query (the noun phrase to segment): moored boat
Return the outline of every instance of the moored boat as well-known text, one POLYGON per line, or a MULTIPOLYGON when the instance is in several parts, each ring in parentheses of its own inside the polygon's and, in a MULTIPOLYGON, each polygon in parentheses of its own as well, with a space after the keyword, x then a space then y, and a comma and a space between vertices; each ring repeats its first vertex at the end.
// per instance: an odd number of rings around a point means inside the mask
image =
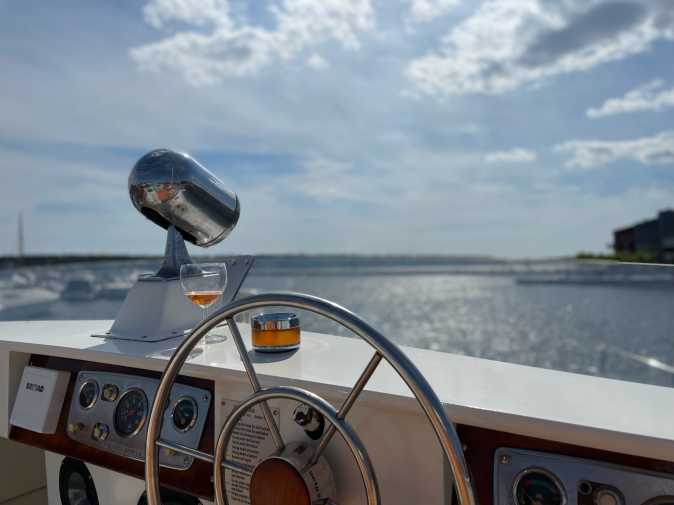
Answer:
POLYGON ((85 277, 70 279, 66 284, 61 293, 61 298, 66 301, 73 302, 81 302, 94 300, 97 297, 99 290, 92 279, 85 277))
POLYGON ((44 288, 34 287, 25 287, 23 288, 7 288, 0 290, 0 320, 21 320, 37 318, 48 316, 54 302, 58 300, 58 295, 52 291, 44 288))

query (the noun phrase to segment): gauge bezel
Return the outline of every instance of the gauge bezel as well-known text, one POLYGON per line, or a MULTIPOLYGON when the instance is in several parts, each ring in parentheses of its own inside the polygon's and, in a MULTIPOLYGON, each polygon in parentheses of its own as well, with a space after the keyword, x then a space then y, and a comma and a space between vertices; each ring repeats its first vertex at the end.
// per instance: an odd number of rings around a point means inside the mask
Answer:
POLYGON ((149 402, 146 394, 144 390, 138 387, 134 387, 126 390, 119 396, 113 412, 113 429, 118 436, 124 438, 131 438, 137 435, 145 426, 149 413, 149 402), (134 392, 138 392, 142 394, 145 399, 145 408, 139 424, 137 428, 132 433, 128 434, 121 433, 118 429, 117 424, 117 412, 122 401, 125 397, 134 392))
POLYGON ((199 409, 196 400, 192 397, 187 395, 183 395, 175 400, 172 406, 170 415, 173 428, 178 432, 185 433, 191 430, 195 425, 197 421, 199 413, 199 409), (194 415, 187 427, 183 429, 179 428, 176 424, 175 419, 175 411, 177 407, 182 401, 187 401, 191 403, 193 407, 194 411, 194 415))
POLYGON ((120 387, 115 384, 109 383, 105 383, 101 389, 100 396, 102 401, 113 403, 117 401, 120 397, 120 387), (107 399, 105 396, 105 391, 112 388, 115 392, 114 399, 107 399))
POLYGON ((100 387, 98 383, 95 379, 86 379, 80 386, 78 390, 77 401, 80 408, 84 410, 89 410, 93 408, 97 402, 99 398, 100 394, 100 387), (88 384, 92 384, 95 386, 96 392, 92 401, 87 405, 82 405, 80 400, 82 391, 88 384))
POLYGON ((528 467, 518 473, 513 481, 512 492, 513 503, 518 504, 517 493, 518 487, 522 479, 526 476, 533 473, 540 473, 551 479, 560 492, 562 499, 561 505, 567 505, 567 496, 566 491, 560 479, 552 472, 542 467, 535 466, 531 467, 528 467))

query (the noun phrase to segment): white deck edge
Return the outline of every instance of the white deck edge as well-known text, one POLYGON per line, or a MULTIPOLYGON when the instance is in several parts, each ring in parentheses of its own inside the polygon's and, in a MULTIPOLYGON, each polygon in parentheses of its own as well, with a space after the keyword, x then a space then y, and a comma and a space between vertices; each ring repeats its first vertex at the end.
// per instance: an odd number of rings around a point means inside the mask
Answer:
MULTIPOLYGON (((402 347, 431 383, 455 423, 463 424, 599 449, 674 462, 674 395, 674 389, 543 369, 438 352, 402 347)), ((98 339, 89 335, 110 327, 111 321, 35 321, 0 323, 0 358, 5 350, 11 353, 40 354, 161 371, 166 364, 167 354, 178 342, 139 343, 98 339)), ((256 356, 258 374, 270 380, 291 379, 307 385, 332 386, 342 390, 351 386, 371 355, 368 345, 355 339, 303 332, 303 349, 290 356, 256 356)), ((208 378, 218 381, 241 377, 243 369, 230 338, 226 343, 207 346, 206 352, 190 361, 183 372, 187 375, 208 378)), ((367 387, 368 395, 382 395, 409 398, 411 394, 389 366, 380 366, 367 387)), ((1 408, 0 431, 6 414, 1 408)), ((250 328, 241 325, 242 332, 246 337, 250 328)))

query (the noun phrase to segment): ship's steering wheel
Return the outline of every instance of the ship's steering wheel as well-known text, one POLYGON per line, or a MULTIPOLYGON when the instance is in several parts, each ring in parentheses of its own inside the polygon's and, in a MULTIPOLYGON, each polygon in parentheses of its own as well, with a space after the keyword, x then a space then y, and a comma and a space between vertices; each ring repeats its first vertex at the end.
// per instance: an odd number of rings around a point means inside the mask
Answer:
MULTIPOLYGON (((161 505, 159 481, 159 448, 163 447, 214 464, 214 480, 216 504, 225 505, 229 502, 224 485, 224 470, 229 469, 251 475, 250 497, 252 505, 284 505, 316 502, 322 499, 328 504, 326 497, 316 496, 321 481, 325 479, 325 471, 311 471, 326 465, 322 454, 335 432, 339 432, 350 450, 362 477, 368 505, 380 505, 380 495, 375 474, 365 447, 346 419, 347 414, 382 359, 386 360, 411 390, 432 426, 453 474, 455 489, 461 505, 477 505, 475 494, 459 438, 439 399, 419 370, 398 347, 356 315, 341 306, 313 296, 289 293, 276 294, 262 294, 235 301, 217 311, 198 325, 176 350, 167 365, 157 390, 148 423, 145 466, 147 505, 161 505), (239 313, 271 306, 280 306, 306 310, 333 320, 359 336, 374 349, 375 353, 338 410, 321 397, 303 389, 291 387, 261 387, 234 318, 239 313), (227 322, 254 393, 233 410, 224 424, 213 455, 160 439, 162 421, 172 387, 177 376, 194 347, 211 330, 223 321, 227 322), (316 447, 299 447, 295 444, 285 444, 267 402, 272 399, 288 399, 300 402, 316 410, 330 423, 316 447), (236 424, 248 410, 256 405, 260 406, 278 451, 254 467, 224 457, 236 424), (269 485, 273 479, 282 479, 281 486, 274 488, 269 485)), ((332 485, 323 483, 325 489, 332 485)))

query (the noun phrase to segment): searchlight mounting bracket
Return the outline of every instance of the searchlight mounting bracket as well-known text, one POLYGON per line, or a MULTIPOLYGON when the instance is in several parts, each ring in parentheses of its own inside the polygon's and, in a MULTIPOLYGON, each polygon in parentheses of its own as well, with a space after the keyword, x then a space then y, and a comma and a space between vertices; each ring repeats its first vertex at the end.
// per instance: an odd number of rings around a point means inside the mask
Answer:
POLYGON ((167 231, 167 237, 163 262, 159 270, 155 275, 158 277, 166 279, 174 279, 180 277, 180 267, 184 264, 189 264, 193 262, 182 236, 174 225, 170 225, 167 231))
MULTIPOLYGON (((134 166, 129 177, 129 194, 134 207, 146 217, 168 231, 163 261, 156 274, 141 275, 130 290, 110 330, 106 333, 92 335, 100 338, 152 342, 185 337, 202 320, 202 311, 185 298, 180 281, 180 266, 193 262, 185 243, 185 239, 200 247, 209 247, 223 241, 236 226, 240 213, 240 205, 237 195, 224 187, 221 181, 189 155, 166 149, 158 149, 145 154, 134 166)), ((228 281, 224 292, 213 308, 231 303, 237 295, 254 262, 254 256, 228 256, 219 260, 226 264, 228 281)))

